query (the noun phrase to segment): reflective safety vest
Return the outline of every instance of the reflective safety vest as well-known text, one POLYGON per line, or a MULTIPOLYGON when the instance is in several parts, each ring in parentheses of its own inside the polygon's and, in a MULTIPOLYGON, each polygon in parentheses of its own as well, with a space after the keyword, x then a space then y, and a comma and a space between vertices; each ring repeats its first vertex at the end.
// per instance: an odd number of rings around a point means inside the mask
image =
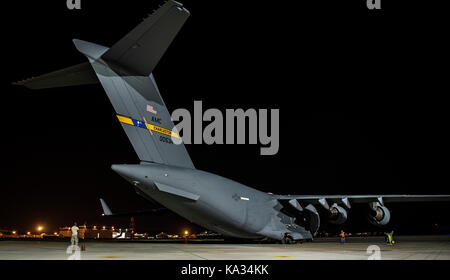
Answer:
POLYGON ((345 233, 343 232, 339 235, 344 238, 345 237, 345 233))
POLYGON ((391 243, 392 243, 393 239, 393 232, 387 234, 388 238, 388 242, 391 243))

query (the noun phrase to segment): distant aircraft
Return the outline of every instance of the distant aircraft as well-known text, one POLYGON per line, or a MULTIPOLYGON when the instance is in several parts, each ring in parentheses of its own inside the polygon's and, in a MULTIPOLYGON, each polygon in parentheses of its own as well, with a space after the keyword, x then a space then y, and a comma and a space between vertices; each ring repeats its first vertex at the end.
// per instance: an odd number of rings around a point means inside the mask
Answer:
MULTIPOLYGON (((347 221, 347 212, 355 203, 367 203, 370 207, 370 222, 379 225, 386 225, 390 219, 390 212, 384 203, 416 201, 450 201, 450 195, 277 195, 260 191, 220 176, 196 169, 183 144, 177 145, 172 142, 172 137, 179 138, 178 134, 172 131, 174 124, 156 85, 152 72, 162 56, 190 14, 180 3, 170 0, 163 5, 114 45, 110 48, 77 39, 73 40, 77 49, 88 58, 88 62, 37 77, 15 83, 34 89, 101 83, 117 114, 117 119, 121 124, 140 160, 140 164, 112 164, 112 169, 132 184, 138 194, 151 201, 155 201, 194 223, 227 236, 242 238, 270 238, 286 243, 292 243, 297 240, 312 239, 320 225, 320 216, 317 208, 322 208, 328 213, 326 218, 337 225, 347 221)), ((102 199, 103 215, 114 215, 102 199)))

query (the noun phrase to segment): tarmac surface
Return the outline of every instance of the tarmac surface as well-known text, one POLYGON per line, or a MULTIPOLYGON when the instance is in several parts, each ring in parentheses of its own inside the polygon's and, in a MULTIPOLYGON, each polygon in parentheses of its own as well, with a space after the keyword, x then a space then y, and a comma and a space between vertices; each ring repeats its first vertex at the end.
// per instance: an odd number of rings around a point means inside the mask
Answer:
POLYGON ((136 242, 106 241, 88 241, 80 243, 85 245, 86 251, 68 250, 68 242, 62 241, 30 241, 0 240, 0 260, 63 260, 70 259, 93 260, 366 260, 372 258, 378 258, 384 260, 450 260, 450 236, 404 236, 396 238, 397 243, 392 246, 385 244, 383 237, 349 237, 346 244, 340 244, 338 238, 317 238, 312 242, 300 243, 291 245, 275 244, 227 244, 219 241, 213 244, 197 243, 136 242))

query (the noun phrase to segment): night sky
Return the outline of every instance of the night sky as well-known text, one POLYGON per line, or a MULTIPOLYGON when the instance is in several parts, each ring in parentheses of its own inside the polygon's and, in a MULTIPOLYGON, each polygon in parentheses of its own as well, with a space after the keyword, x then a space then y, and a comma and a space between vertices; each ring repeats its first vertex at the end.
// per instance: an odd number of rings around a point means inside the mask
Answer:
MULTIPOLYGON (((448 92, 448 46, 445 26, 437 16, 424 22, 416 13, 410 13, 407 6, 393 7, 385 0, 382 11, 368 11, 364 1, 311 1, 316 3, 277 1, 272 3, 249 1, 215 1, 183 0, 183 4, 192 14, 154 71, 155 78, 169 111, 182 107, 193 111, 193 100, 203 100, 203 109, 214 108, 222 109, 253 108, 280 109, 280 150, 276 156, 260 156, 259 145, 188 145, 187 150, 197 168, 224 176, 260 190, 280 194, 448 194, 449 179, 448 92)), ((134 192, 132 186, 110 169, 111 164, 139 162, 100 84, 95 85, 34 91, 11 85, 11 82, 53 71, 87 61, 73 46, 73 37, 110 47, 144 19, 161 1, 82 1, 82 11, 68 11, 64 1, 36 1, 2 4, 2 10, 8 17, 2 17, 2 92, 3 126, 1 156, 0 228, 32 231, 40 223, 50 232, 74 222, 102 225, 128 226, 128 218, 102 218, 99 197, 104 198, 113 211, 139 210, 160 207, 146 201, 134 192)), ((434 224, 449 225, 449 203, 387 205, 393 212, 389 227, 400 233, 432 233, 434 224)), ((197 230, 201 228, 170 212, 161 216, 136 216, 136 230, 154 232, 180 232, 186 228, 197 230)), ((358 207, 350 213, 350 220, 342 228, 348 231, 375 230, 363 220, 365 207, 358 207)), ((339 229, 325 224, 323 228, 333 231, 339 229)))

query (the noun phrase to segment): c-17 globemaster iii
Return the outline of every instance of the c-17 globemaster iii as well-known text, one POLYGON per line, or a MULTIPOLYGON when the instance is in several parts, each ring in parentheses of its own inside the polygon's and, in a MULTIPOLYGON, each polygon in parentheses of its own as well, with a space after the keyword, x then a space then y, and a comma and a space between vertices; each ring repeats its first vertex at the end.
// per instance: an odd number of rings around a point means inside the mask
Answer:
MULTIPOLYGON (((194 223, 227 236, 242 238, 269 238, 288 243, 298 240, 311 239, 320 227, 320 216, 318 208, 323 208, 328 213, 326 218, 337 225, 347 220, 347 212, 354 203, 368 203, 371 209, 370 222, 379 225, 386 225, 390 219, 390 212, 384 203, 416 201, 450 201, 450 195, 277 195, 260 191, 223 177, 196 169, 183 144, 174 144, 172 139, 181 137, 173 131, 174 125, 154 80, 152 72, 162 56, 190 14, 180 3, 171 0, 166 2, 151 15, 110 48, 80 40, 73 40, 76 48, 87 57, 88 62, 15 83, 34 89, 90 84, 100 82, 115 110, 117 117, 140 160, 140 164, 113 164, 112 169, 132 184, 139 195, 151 201, 156 201, 165 207, 194 223)), ((105 215, 114 215, 103 200, 101 201, 105 215)))

